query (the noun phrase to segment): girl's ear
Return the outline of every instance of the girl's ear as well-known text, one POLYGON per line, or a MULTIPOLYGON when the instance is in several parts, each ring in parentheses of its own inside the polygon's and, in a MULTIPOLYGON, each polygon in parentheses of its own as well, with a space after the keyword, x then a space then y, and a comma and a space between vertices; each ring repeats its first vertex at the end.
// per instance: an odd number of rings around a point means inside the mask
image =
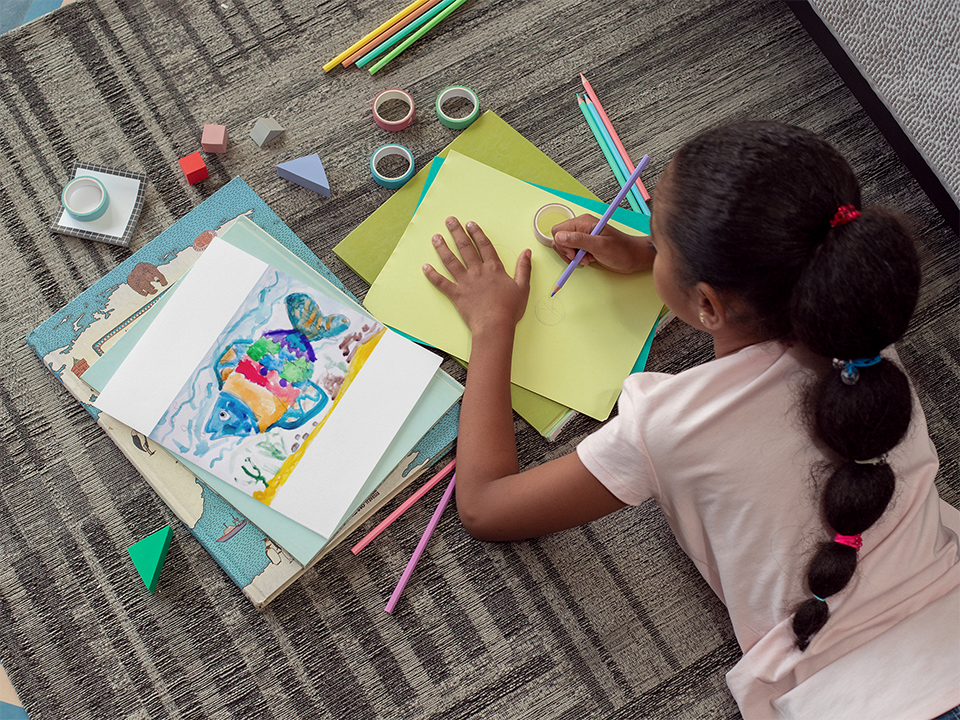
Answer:
POLYGON ((708 284, 701 282, 695 286, 695 294, 699 321, 702 328, 708 332, 713 333, 723 329, 727 323, 730 310, 723 302, 717 292, 708 284))

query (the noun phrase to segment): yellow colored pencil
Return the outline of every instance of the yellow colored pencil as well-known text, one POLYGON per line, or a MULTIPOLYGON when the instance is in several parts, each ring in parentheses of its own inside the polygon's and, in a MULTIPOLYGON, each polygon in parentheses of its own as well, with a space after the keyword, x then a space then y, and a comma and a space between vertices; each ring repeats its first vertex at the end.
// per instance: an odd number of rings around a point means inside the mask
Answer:
POLYGON ((428 32, 466 1, 464 0, 456 0, 395 49, 369 69, 371 75, 375 73, 393 59, 428 32))
POLYGON ((424 4, 430 0, 417 0, 370 33, 355 43, 349 48, 323 66, 323 71, 328 72, 335 67, 343 60, 365 45, 371 40, 375 38, 396 23, 401 20, 424 4))

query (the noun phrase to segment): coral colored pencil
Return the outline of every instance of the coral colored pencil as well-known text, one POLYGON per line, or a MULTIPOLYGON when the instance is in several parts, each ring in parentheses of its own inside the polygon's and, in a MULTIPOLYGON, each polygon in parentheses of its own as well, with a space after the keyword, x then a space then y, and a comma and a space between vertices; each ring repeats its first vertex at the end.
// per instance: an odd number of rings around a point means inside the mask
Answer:
POLYGON ((335 67, 343 60, 372 39, 386 30, 397 22, 401 20, 427 2, 429 0, 415 0, 415 1, 370 33, 355 43, 346 50, 323 66, 323 71, 328 72, 335 67))
MULTIPOLYGON (((628 154, 619 138, 592 87, 589 82, 582 73, 579 73, 585 90, 589 98, 596 107, 599 114, 604 125, 610 134, 619 153, 623 159, 627 167, 629 172, 633 172, 634 166, 628 154)), ((637 185, 644 200, 648 201, 650 196, 641 180, 637 180, 637 185)))
MULTIPOLYGON (((602 139, 601 142, 605 144, 609 149, 615 165, 620 171, 618 176, 621 182, 631 175, 632 170, 628 170, 625 162, 618 152, 606 127, 603 123, 596 106, 587 98, 584 103, 593 119, 602 139)), ((630 186, 627 197, 634 197, 640 207, 640 211, 649 216, 650 211, 638 189, 635 184, 630 186)))
POLYGON ((343 67, 347 67, 361 57, 371 50, 392 37, 398 32, 425 13, 438 4, 442 0, 428 0, 428 2, 369 42, 361 48, 345 59, 341 63, 343 67))
POLYGON ((402 514, 420 499, 452 470, 455 466, 456 460, 454 459, 429 480, 404 502, 351 549, 352 554, 356 555, 369 544, 402 514))
POLYGON ((392 614, 400 597, 408 582, 429 540, 439 523, 440 519, 454 492, 456 480, 455 472, 427 526, 394 591, 385 608, 385 612, 392 614))
POLYGON ((431 30, 453 12, 467 0, 455 0, 451 4, 386 56, 369 69, 370 75, 374 74, 431 30))
POLYGON ((424 14, 393 35, 377 45, 355 61, 356 67, 364 67, 371 62, 388 51, 423 26, 430 22, 447 8, 455 0, 441 0, 424 14))
MULTIPOLYGON (((593 115, 587 107, 587 102, 578 94, 578 105, 587 123, 611 169, 617 180, 618 185, 623 186, 628 176, 621 171, 617 161, 614 157, 615 148, 607 143, 601 133, 596 120, 594 120, 593 115)), ((640 198, 639 193, 628 192, 626 198, 632 209, 637 212, 643 212, 639 203, 640 198)), ((648 209, 645 214, 650 214, 648 209)))

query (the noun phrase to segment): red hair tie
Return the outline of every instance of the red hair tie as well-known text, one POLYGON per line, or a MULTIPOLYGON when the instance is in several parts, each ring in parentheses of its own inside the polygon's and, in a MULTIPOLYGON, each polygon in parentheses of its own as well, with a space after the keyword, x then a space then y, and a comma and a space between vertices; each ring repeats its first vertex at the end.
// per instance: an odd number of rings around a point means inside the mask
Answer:
POLYGON ((845 224, 860 217, 861 213, 852 205, 844 205, 839 207, 833 218, 830 220, 830 226, 834 227, 845 224))
POLYGON ((834 542, 854 548, 857 552, 862 546, 862 539, 860 534, 849 536, 843 535, 838 533, 835 538, 834 542))

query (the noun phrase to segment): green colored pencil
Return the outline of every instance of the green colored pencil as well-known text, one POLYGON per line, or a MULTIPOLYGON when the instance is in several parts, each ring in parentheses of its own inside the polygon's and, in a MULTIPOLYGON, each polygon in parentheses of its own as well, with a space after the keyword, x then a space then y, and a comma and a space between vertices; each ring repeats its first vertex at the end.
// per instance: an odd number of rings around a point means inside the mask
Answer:
MULTIPOLYGON (((578 105, 602 151, 618 182, 622 187, 626 180, 623 175, 612 153, 590 113, 582 97, 578 93, 578 105)), ((642 212, 639 205, 634 197, 628 193, 626 197, 632 209, 637 212, 642 212)))
POLYGON ((428 22, 452 3, 455 0, 445 0, 428 11, 423 15, 370 51, 355 63, 359 67, 363 67, 374 59, 388 50, 423 25, 428 22))
POLYGON ((369 71, 371 75, 376 73, 380 69, 432 29, 467 0, 456 0, 447 7, 447 8, 391 52, 385 57, 372 66, 369 71))

